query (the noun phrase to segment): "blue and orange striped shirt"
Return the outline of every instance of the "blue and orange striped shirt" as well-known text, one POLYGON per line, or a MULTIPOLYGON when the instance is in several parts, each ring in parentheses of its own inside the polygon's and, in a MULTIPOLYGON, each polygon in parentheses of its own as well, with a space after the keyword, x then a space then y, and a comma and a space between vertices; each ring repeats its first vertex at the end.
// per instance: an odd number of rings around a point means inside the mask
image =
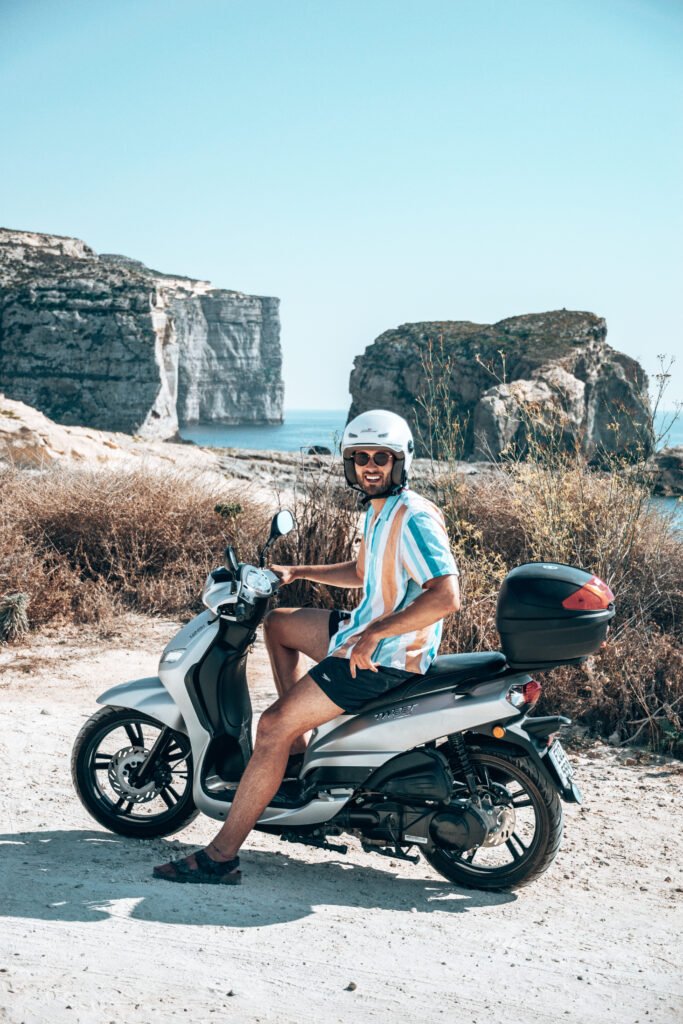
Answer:
MULTIPOLYGON (((382 616, 405 609, 422 593, 424 584, 434 577, 459 574, 451 551, 442 513, 432 502, 408 489, 404 489, 398 495, 388 498, 377 516, 368 506, 357 564, 363 571, 363 599, 331 639, 328 655, 349 658, 355 642, 354 636, 382 616)), ((442 632, 442 619, 434 624, 409 633, 382 639, 373 653, 372 660, 379 665, 420 673, 426 672, 437 652, 442 632)))

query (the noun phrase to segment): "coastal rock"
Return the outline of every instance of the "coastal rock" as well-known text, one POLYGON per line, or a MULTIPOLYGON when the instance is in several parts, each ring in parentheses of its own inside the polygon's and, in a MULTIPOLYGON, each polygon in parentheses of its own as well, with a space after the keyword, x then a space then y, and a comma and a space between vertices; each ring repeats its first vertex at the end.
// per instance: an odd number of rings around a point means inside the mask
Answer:
POLYGON ((79 239, 0 229, 0 385, 7 396, 36 407, 56 422, 161 438, 172 436, 180 427, 192 422, 281 423, 283 392, 279 335, 278 300, 211 288, 208 282, 162 274, 124 256, 96 253, 79 239))
POLYGON ((41 412, 0 393, 0 469, 10 466, 22 470, 43 470, 57 464, 104 468, 111 466, 133 465, 142 461, 151 467, 158 465, 172 466, 185 469, 221 473, 222 469, 216 453, 191 444, 173 444, 155 439, 135 437, 124 433, 107 432, 85 427, 67 426, 53 422, 41 412))
POLYGON ((406 324, 384 333, 355 360, 350 382, 352 401, 349 418, 371 408, 387 407, 405 416, 415 430, 417 451, 424 455, 454 454, 457 458, 496 458, 503 450, 523 452, 528 442, 529 424, 539 428, 542 435, 550 433, 564 445, 578 443, 588 455, 598 460, 606 454, 619 453, 634 457, 648 456, 653 446, 647 376, 637 362, 607 345, 605 320, 591 313, 563 310, 513 317, 489 326, 460 321, 406 324), (450 424, 448 410, 453 410, 457 425, 450 424), (445 438, 455 451, 443 452, 445 438))
POLYGON ((555 436, 565 447, 579 434, 585 410, 585 384, 559 366, 549 366, 533 372, 531 379, 520 379, 507 384, 500 384, 484 392, 474 411, 474 456, 481 459, 494 458, 514 446, 517 451, 527 446, 531 429, 536 440, 555 436))
POLYGON ((666 497, 683 497, 683 445, 678 445, 669 448, 665 448, 654 454, 649 461, 648 465, 653 475, 653 485, 654 493, 666 497))

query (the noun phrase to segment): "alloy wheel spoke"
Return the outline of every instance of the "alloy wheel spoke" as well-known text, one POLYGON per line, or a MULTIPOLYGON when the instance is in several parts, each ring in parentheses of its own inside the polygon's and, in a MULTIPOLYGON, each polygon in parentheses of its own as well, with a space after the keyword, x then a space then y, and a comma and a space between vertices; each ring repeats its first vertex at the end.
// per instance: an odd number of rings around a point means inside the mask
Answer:
POLYGON ((528 850, 528 847, 524 845, 517 833, 513 833, 511 837, 507 840, 505 844, 512 856, 514 861, 518 861, 522 859, 524 855, 528 850))
POLYGON ((170 785, 163 789, 159 793, 159 795, 162 799, 168 808, 173 808, 179 800, 179 797, 176 791, 170 785))
POLYGON ((132 746, 137 747, 137 746, 144 747, 144 742, 141 724, 137 722, 132 722, 130 723, 125 723, 124 727, 132 746))
POLYGON ((134 804, 133 800, 129 800, 125 797, 121 796, 117 801, 115 805, 115 810, 120 811, 124 814, 130 814, 134 804))
POLYGON ((164 755, 164 759, 170 764, 176 764, 186 760, 188 755, 180 750, 176 751, 169 754, 168 752, 164 755))
POLYGON ((98 751, 95 755, 94 762, 95 770, 107 770, 114 755, 98 751))
POLYGON ((520 792, 519 797, 514 798, 511 803, 511 806, 515 808, 521 808, 525 807, 532 806, 532 800, 524 794, 520 792))

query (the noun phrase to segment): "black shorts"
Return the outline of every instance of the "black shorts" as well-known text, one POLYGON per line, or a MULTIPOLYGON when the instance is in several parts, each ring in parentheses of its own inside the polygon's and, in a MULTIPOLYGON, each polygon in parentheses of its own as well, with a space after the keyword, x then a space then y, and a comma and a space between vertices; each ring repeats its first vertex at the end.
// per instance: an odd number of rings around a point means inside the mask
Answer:
MULTIPOLYGON (((379 665, 377 672, 366 669, 357 669, 355 679, 351 676, 349 659, 336 656, 328 656, 310 670, 309 674, 330 700, 347 713, 354 714, 367 702, 381 696, 408 679, 415 679, 415 674, 407 671, 379 665)), ((335 610, 330 614, 330 638, 336 633, 343 618, 348 618, 348 613, 335 610)))

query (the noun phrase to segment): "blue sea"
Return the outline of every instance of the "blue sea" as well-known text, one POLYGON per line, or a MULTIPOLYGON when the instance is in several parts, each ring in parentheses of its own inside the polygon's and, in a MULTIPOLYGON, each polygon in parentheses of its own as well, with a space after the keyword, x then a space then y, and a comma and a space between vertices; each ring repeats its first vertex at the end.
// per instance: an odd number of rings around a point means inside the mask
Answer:
POLYGON ((225 426, 213 424, 188 426, 181 429, 181 436, 202 446, 215 447, 226 447, 263 450, 298 451, 302 446, 321 445, 337 451, 347 417, 348 409, 336 410, 285 410, 283 425, 245 426, 225 426))

